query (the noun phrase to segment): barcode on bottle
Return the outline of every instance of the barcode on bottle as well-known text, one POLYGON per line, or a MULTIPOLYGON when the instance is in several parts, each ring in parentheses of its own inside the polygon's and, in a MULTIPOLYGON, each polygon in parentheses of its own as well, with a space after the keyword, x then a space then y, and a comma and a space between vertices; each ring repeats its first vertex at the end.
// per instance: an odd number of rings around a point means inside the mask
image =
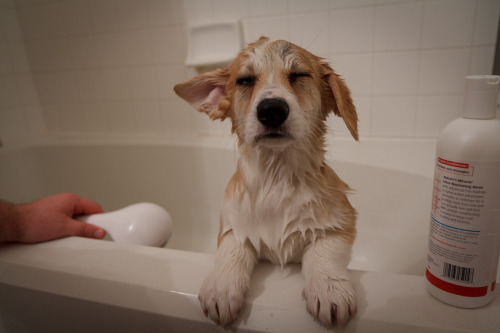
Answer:
POLYGON ((464 282, 468 282, 472 283, 473 282, 474 274, 474 268, 470 268, 453 265, 449 263, 445 262, 444 261, 443 272, 443 276, 449 278, 453 280, 464 282))

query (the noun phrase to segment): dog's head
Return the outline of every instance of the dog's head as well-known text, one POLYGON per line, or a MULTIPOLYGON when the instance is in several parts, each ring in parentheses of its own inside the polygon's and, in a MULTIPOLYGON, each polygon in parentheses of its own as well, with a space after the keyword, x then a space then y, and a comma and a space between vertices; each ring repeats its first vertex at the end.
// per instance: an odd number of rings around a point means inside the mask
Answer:
POLYGON ((231 64, 224 68, 200 75, 184 83, 178 84, 173 88, 177 94, 201 112, 207 113, 211 119, 223 120, 228 117, 232 120, 232 131, 237 134, 240 144, 281 150, 292 144, 303 143, 315 145, 315 140, 322 139, 325 132, 325 120, 330 112, 343 118, 352 136, 358 141, 357 122, 358 118, 348 89, 344 82, 325 61, 300 47, 283 40, 271 41, 264 36, 257 41, 248 45, 231 64))

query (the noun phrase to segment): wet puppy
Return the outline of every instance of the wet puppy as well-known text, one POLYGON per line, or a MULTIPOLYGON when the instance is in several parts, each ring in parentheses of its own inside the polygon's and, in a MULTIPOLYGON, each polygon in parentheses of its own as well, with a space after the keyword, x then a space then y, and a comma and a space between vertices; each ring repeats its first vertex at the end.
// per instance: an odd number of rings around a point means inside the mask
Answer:
POLYGON ((233 133, 237 136, 240 156, 236 171, 226 188, 220 220, 220 228, 215 266, 202 285, 199 296, 204 313, 219 325, 226 327, 236 318, 244 303, 244 298, 249 288, 252 271, 259 258, 283 265, 289 262, 301 263, 305 281, 303 292, 307 309, 313 317, 327 327, 337 324, 343 326, 356 311, 356 299, 347 268, 355 235, 356 212, 345 195, 349 188, 325 162, 324 153, 325 120, 331 112, 343 119, 353 137, 358 140, 356 111, 345 83, 322 59, 287 41, 271 41, 264 36, 257 41, 248 45, 229 66, 199 76, 175 86, 175 92, 197 109, 215 120, 231 119, 233 133))

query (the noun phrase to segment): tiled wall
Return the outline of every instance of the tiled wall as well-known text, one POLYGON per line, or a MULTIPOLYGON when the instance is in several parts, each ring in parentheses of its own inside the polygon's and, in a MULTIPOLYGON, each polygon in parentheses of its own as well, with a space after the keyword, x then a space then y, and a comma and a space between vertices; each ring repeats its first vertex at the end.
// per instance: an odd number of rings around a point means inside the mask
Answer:
POLYGON ((34 140, 44 132, 44 124, 41 109, 25 49, 22 32, 19 25, 16 9, 12 0, 0 0, 0 137, 1 145, 7 146, 14 143, 26 144, 34 140))
POLYGON ((113 1, 103 0, 47 1, 16 1, 19 18, 35 84, 40 100, 47 130, 51 133, 155 133, 178 131, 192 128, 190 114, 172 92, 172 84, 186 78, 183 62, 185 55, 185 28, 181 1, 113 1))
MULTIPOLYGON (((214 20, 241 19, 245 41, 251 42, 263 34, 273 38, 287 39, 327 58, 352 89, 360 117, 360 130, 363 137, 435 137, 443 125, 460 114, 465 74, 491 74, 500 6, 500 0, 309 0, 2 0, 0 4, 0 46, 0 64, 0 138, 5 142, 19 139, 19 129, 37 133, 45 127, 47 133, 77 133, 91 135, 103 133, 130 134, 156 134, 186 132, 198 133, 227 131, 227 125, 212 125, 201 115, 193 111, 172 93, 172 85, 195 74, 183 65, 186 53, 186 25, 214 20)), ((337 136, 349 135, 340 120, 330 119, 332 131, 337 136)))

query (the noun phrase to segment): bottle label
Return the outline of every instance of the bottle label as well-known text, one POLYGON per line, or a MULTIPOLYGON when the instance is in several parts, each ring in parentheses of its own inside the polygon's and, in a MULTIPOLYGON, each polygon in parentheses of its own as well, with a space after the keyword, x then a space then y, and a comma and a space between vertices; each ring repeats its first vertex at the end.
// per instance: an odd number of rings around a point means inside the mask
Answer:
POLYGON ((438 156, 436 161, 429 238, 426 276, 430 283, 443 290, 457 295, 471 297, 481 297, 494 290, 499 256, 500 202, 500 161, 464 161, 442 156, 438 156))

